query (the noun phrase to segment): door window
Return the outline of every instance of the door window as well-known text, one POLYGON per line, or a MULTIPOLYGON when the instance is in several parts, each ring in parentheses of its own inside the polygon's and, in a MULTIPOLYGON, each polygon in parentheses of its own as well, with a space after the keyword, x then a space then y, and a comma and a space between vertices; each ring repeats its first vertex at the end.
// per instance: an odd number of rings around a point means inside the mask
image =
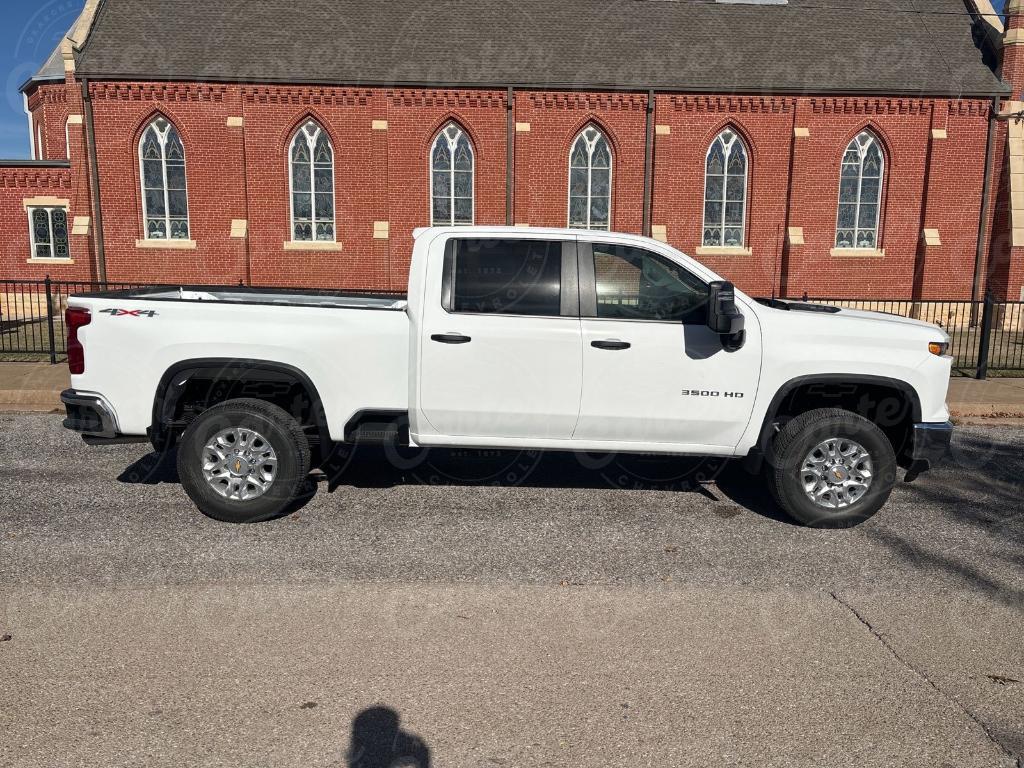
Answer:
POLYGON ((593 248, 597 306, 596 317, 610 319, 659 321, 701 325, 706 322, 707 304, 709 292, 706 284, 672 261, 646 250, 628 246, 594 243, 593 248))
POLYGON ((446 261, 446 275, 452 284, 450 310, 455 312, 551 316, 560 316, 561 309, 562 242, 532 240, 456 239, 446 261))

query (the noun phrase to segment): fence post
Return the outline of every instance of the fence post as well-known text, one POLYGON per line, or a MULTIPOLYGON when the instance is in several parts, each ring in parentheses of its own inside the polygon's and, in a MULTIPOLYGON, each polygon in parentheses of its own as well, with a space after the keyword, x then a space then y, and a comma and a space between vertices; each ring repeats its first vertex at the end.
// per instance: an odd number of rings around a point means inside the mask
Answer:
POLYGON ((52 282, 50 276, 47 274, 44 281, 45 289, 47 318, 47 322, 49 337, 49 348, 50 364, 55 365, 57 361, 56 356, 55 333, 53 314, 52 282))
POLYGON ((994 302, 990 293, 986 292, 984 299, 981 329, 981 336, 979 343, 976 378, 980 380, 986 380, 988 375, 990 340, 994 316, 994 302))

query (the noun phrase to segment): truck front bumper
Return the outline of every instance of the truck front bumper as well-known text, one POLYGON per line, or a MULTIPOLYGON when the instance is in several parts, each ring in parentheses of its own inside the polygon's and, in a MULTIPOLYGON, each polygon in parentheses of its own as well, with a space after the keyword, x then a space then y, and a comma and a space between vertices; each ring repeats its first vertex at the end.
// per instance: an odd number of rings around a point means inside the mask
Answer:
POLYGON ((116 438, 118 433, 116 417, 111 407, 102 396, 90 393, 81 393, 73 389, 68 389, 61 393, 61 401, 65 405, 67 416, 63 423, 64 428, 81 433, 86 437, 108 440, 116 438))
POLYGON ((916 477, 916 475, 933 468, 949 454, 954 425, 950 422, 942 423, 919 423, 914 425, 911 452, 911 463, 908 469, 908 476, 916 477))

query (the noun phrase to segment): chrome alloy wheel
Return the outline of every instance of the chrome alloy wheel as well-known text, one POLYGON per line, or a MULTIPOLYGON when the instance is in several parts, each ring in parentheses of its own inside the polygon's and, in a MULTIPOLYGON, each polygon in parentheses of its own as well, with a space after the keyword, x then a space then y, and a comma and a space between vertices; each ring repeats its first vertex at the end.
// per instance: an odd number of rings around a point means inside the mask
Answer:
POLYGON ((233 500, 245 501, 261 497, 273 483, 277 473, 278 461, 273 446, 259 433, 243 427, 234 427, 219 432, 205 446, 202 458, 204 476, 207 482, 220 496, 233 500))
POLYGON ((818 506, 834 510, 848 508, 861 499, 870 488, 873 478, 873 467, 870 455, 862 445, 849 439, 834 437, 821 442, 808 453, 801 466, 801 480, 806 496, 818 506))

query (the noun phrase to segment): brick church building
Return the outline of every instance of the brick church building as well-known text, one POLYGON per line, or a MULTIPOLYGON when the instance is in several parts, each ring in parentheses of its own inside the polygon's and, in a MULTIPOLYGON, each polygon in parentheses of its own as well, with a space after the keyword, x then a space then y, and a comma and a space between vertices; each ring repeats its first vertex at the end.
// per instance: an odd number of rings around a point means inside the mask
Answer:
POLYGON ((223 0, 88 0, 79 19, 36 76, 24 85, 34 160, 0 162, 0 278, 315 286, 404 290, 414 228, 435 224, 498 224, 592 228, 650 234, 703 261, 750 293, 860 298, 967 299, 986 291, 1013 301, 1024 297, 1024 124, 1011 115, 1024 109, 1024 10, 1021 0, 1008 0, 1005 25, 987 0, 566 0, 441 0, 234 3, 223 0))

